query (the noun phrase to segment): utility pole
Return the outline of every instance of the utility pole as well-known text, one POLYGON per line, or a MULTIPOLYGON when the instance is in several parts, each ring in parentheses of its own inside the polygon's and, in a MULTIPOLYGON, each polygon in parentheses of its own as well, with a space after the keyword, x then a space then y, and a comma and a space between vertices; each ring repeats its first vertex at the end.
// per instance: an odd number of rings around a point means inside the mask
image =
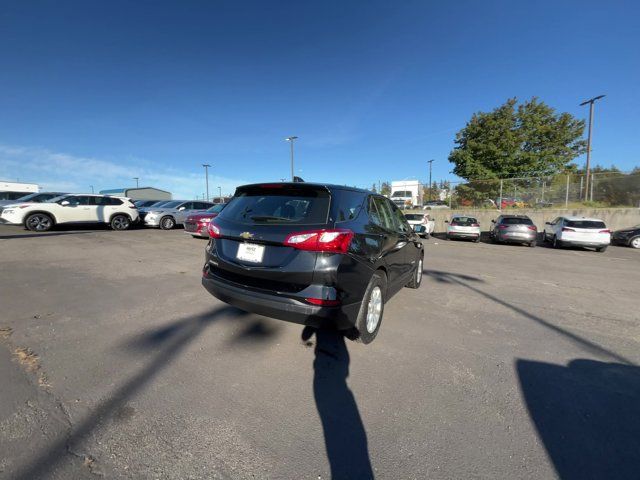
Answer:
POLYGON ((91 192, 93 195, 94 191, 94 186, 92 185, 90 185, 91 192))
POLYGON ((586 170, 584 190, 585 194, 583 198, 588 199, 589 197, 590 171, 590 158, 591 152, 592 132, 592 128, 594 109, 594 102, 605 97, 605 95, 599 95, 581 103, 580 106, 583 106, 589 104, 589 121, 588 132, 587 149, 586 170))
POLYGON ((219 191, 219 195, 220 203, 223 203, 222 195, 221 190, 221 186, 218 187, 219 191))
POLYGON ((136 182, 136 188, 139 188, 139 177, 133 177, 133 178, 136 182))
POLYGON ((208 168, 210 168, 212 166, 208 164, 203 164, 201 165, 205 168, 206 186, 206 200, 209 201, 209 189, 208 172, 208 168))
POLYGON ((429 201, 432 201, 432 163, 435 161, 432 159, 428 161, 429 165, 429 201))
POLYGON ((299 138, 296 136, 290 136, 285 139, 285 140, 290 142, 290 160, 291 166, 290 164, 291 172, 291 180, 293 183, 294 179, 294 141, 299 138))

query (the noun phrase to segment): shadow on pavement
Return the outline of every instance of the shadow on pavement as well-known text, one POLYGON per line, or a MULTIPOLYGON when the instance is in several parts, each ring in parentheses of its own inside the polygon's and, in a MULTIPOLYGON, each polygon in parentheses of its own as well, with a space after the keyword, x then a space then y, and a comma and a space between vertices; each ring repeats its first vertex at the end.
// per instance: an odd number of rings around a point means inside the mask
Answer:
POLYGON ((311 336, 316 335, 313 388, 316 405, 322 424, 327 454, 330 465, 332 479, 370 479, 374 477, 369 456, 366 432, 354 397, 347 384, 350 359, 343 332, 305 327, 302 333, 302 340, 309 345, 311 336))
POLYGON ((41 238, 52 236, 69 235, 83 234, 92 233, 88 231, 82 231, 80 232, 56 232, 28 233, 12 235, 1 235, 0 239, 5 240, 11 239, 28 238, 36 238, 40 237, 41 238))
POLYGON ((460 285, 492 301, 509 309, 525 318, 533 321, 569 339, 582 348, 596 355, 602 355, 613 359, 618 362, 633 365, 632 361, 624 357, 593 342, 552 323, 519 307, 486 292, 466 282, 482 283, 484 280, 472 276, 442 271, 430 270, 423 270, 423 274, 439 282, 460 285))
POLYGON ((640 367, 581 359, 573 360, 566 366, 519 359, 515 364, 525 402, 535 426, 559 477, 564 480, 603 479, 607 478, 622 480, 640 478, 640 367))
POLYGON ((146 366, 115 389, 110 396, 97 405, 89 416, 72 428, 68 437, 59 439, 45 451, 30 465, 17 473, 14 479, 27 480, 43 477, 50 473, 64 457, 63 452, 73 451, 79 448, 80 442, 104 422, 118 412, 127 402, 144 388, 161 372, 165 369, 211 324, 229 316, 240 316, 246 313, 231 307, 221 307, 207 313, 185 318, 168 326, 141 336, 128 344, 133 348, 156 350, 146 366))

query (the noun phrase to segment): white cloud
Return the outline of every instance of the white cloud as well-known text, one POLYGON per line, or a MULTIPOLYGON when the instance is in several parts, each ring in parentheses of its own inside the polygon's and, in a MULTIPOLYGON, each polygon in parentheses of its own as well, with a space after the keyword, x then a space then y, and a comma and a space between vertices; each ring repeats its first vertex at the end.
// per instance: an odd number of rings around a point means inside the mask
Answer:
MULTIPOLYGON (((206 191, 204 173, 185 172, 174 168, 141 166, 143 162, 127 159, 132 165, 123 164, 112 161, 55 152, 40 148, 0 145, 0 179, 11 180, 20 179, 20 181, 40 184, 42 190, 78 192, 88 192, 92 184, 96 192, 103 189, 133 186, 135 177, 140 177, 140 186, 151 186, 172 192, 175 198, 191 199, 201 195, 206 191)), ((209 179, 210 196, 217 195, 219 185, 225 194, 233 193, 236 186, 250 182, 210 174, 209 179)))

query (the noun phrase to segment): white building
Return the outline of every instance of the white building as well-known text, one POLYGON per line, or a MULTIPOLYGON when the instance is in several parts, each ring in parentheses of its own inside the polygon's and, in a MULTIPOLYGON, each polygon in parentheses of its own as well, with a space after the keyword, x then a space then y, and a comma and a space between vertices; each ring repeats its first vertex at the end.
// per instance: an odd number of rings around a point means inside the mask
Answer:
POLYGON ((18 198, 22 197, 30 193, 39 192, 39 188, 38 184, 17 182, 12 182, 0 181, 0 200, 14 200, 18 198))

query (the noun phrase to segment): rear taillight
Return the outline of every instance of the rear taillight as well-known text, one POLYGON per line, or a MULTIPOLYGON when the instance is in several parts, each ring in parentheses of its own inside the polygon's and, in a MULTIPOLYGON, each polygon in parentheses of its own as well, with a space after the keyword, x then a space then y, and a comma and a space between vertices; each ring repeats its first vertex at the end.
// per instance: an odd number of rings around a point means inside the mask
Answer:
POLYGON ((210 238, 221 238, 221 232, 218 226, 213 223, 214 222, 209 222, 207 229, 210 238))
POLYGON ((609 234, 612 232, 608 229, 603 229, 605 230, 600 230, 599 233, 605 233, 609 234))
POLYGON ((534 225, 529 225, 526 227, 530 230, 537 231, 537 227, 534 225))
POLYGON ((314 298, 306 298, 305 300, 309 303, 314 305, 321 306, 336 306, 340 304, 340 300, 333 300, 314 298))
POLYGON ((564 232, 575 232, 575 229, 570 228, 566 227, 563 227, 562 230, 564 232))
POLYGON ((471 223, 471 227, 477 227, 481 226, 477 223, 473 223, 472 225, 471 223))
POLYGON ((347 252, 354 234, 351 230, 343 229, 334 229, 332 230, 319 230, 298 232, 288 235, 284 242, 284 245, 303 250, 323 252, 343 253, 347 252))

